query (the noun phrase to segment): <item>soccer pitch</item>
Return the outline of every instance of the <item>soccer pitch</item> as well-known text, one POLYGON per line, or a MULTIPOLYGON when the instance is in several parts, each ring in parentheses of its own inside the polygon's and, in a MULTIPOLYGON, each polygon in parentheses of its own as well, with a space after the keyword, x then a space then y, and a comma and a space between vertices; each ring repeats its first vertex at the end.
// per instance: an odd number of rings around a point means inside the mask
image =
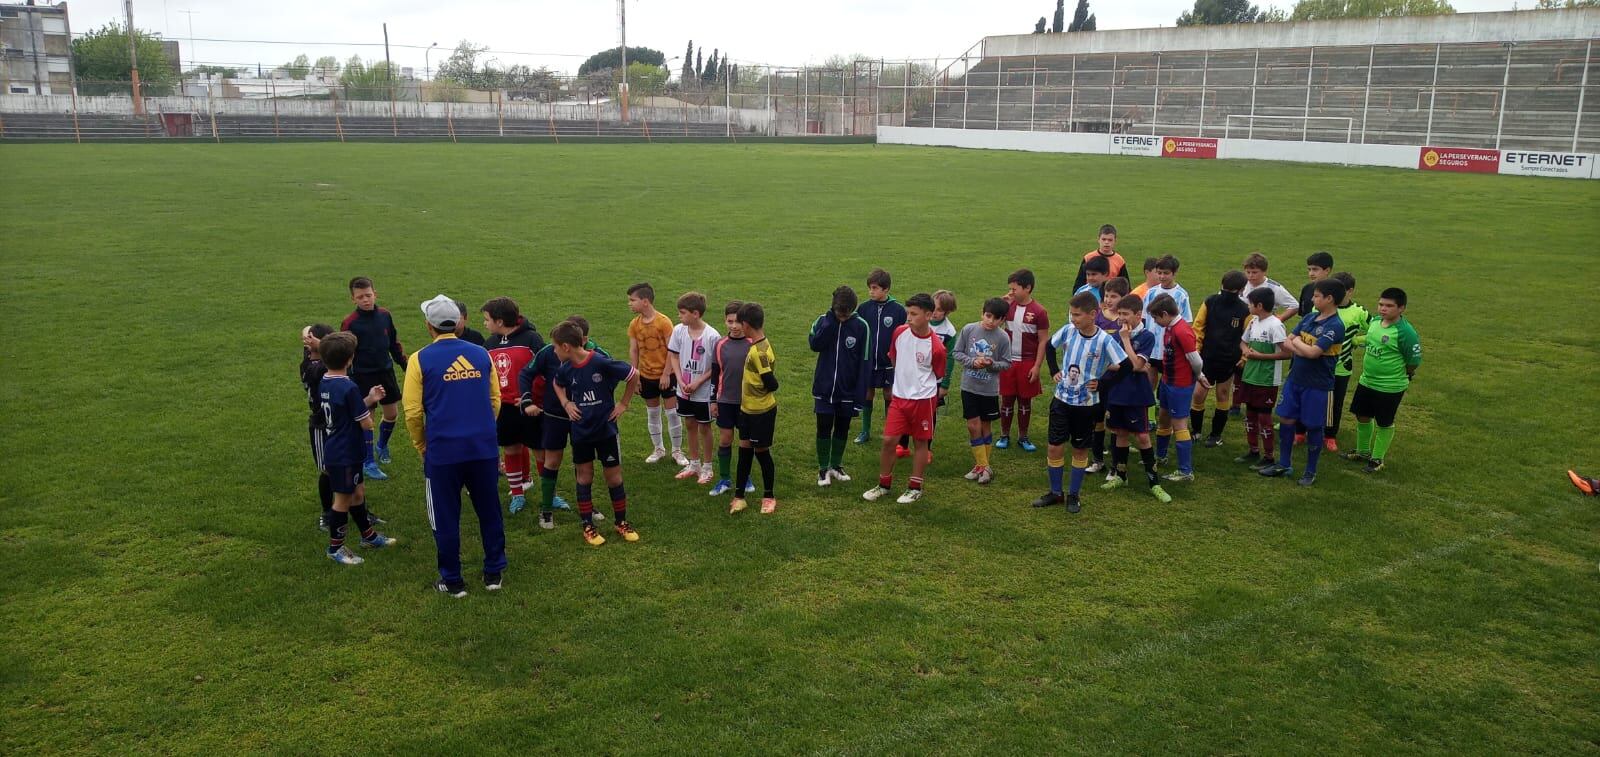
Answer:
POLYGON ((1600 288, 1600 183, 1247 162, 1184 161, 864 146, 702 145, 0 145, 5 374, 0 549, 0 752, 592 752, 1593 753, 1600 723, 1600 507, 1567 485, 1564 468, 1600 469, 1591 415, 1600 404, 1600 346, 1588 317, 1600 288), (965 325, 1018 267, 1033 268, 1053 324, 1064 324, 1071 277, 1101 223, 1116 223, 1125 258, 1173 252, 1197 305, 1253 249, 1269 255, 1272 276, 1298 292, 1308 252, 1329 249, 1370 309, 1384 286, 1405 287, 1427 357, 1401 411, 1388 469, 1373 477, 1328 454, 1310 491, 1235 467, 1244 432, 1236 419, 1221 450, 1196 447, 1197 482, 1167 485, 1176 501, 1160 506, 1136 485, 1107 495, 1090 484, 1081 515, 1027 507, 1045 485, 1044 452, 997 451, 992 486, 961 480, 971 463, 958 411, 944 417, 922 503, 863 502, 877 449, 852 445, 845 461, 856 482, 816 488, 808 328, 840 282, 858 288, 875 265, 892 271, 896 296, 950 287, 965 325), (442 291, 471 305, 509 294, 544 332, 571 312, 588 316, 599 344, 626 355, 627 285, 649 279, 665 312, 682 291, 763 302, 779 368, 778 514, 733 516, 667 463, 647 467, 642 401, 622 419, 625 475, 640 543, 585 547, 571 513, 543 532, 532 509, 509 519, 507 589, 490 595, 477 582, 476 520, 463 517, 469 598, 438 596, 418 460, 400 427, 388 482, 369 484, 369 501, 403 544, 350 569, 325 560, 298 378, 299 328, 344 317, 350 276, 370 275, 411 351, 426 343, 417 303, 442 291))

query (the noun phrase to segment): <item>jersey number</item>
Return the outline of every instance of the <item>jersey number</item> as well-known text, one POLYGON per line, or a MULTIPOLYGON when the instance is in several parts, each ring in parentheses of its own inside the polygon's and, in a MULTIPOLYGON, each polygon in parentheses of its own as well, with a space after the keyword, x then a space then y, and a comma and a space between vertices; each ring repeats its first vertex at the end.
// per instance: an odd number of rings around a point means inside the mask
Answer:
POLYGON ((320 403, 322 412, 325 420, 325 430, 330 433, 334 431, 334 419, 332 411, 331 403, 325 401, 320 403))

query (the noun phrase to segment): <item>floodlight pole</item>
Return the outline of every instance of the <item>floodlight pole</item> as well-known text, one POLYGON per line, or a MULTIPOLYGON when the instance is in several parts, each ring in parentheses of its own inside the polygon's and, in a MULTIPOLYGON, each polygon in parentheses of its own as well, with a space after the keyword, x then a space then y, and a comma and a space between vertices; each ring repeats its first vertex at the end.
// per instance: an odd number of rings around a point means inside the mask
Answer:
POLYGON ((619 94, 621 121, 626 124, 629 120, 628 107, 628 68, 626 44, 626 13, 625 6, 626 0, 618 0, 618 13, 621 47, 621 62, 622 74, 619 94))
POLYGON ((144 116, 136 47, 136 35, 133 17, 133 0, 124 0, 124 10, 126 22, 126 31, 129 43, 131 70, 131 92, 134 116, 144 116))

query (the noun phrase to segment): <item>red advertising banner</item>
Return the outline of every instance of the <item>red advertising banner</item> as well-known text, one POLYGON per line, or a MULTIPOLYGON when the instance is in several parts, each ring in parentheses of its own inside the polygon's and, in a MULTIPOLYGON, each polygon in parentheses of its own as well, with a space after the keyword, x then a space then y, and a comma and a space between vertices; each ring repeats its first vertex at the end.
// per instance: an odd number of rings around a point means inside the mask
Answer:
POLYGON ((1456 148, 1425 146, 1420 149, 1418 170, 1484 173, 1498 173, 1500 169, 1500 151, 1492 149, 1456 148))
POLYGON ((1176 158, 1188 158, 1213 159, 1217 158, 1218 148, 1218 140, 1214 138, 1162 137, 1161 157, 1176 158))

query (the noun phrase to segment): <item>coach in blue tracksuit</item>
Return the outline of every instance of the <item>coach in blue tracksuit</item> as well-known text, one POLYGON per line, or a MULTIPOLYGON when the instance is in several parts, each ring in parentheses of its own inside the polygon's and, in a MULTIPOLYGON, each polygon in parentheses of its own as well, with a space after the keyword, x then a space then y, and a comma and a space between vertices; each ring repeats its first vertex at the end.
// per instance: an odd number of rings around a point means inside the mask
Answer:
POLYGON ((478 517, 484 553, 484 578, 486 590, 499 590, 507 563, 503 523, 498 494, 498 456, 496 416, 500 403, 498 380, 487 350, 457 338, 455 332, 463 317, 454 301, 441 295, 421 304, 433 342, 414 353, 407 364, 403 396, 407 427, 414 444, 423 458, 429 519, 436 543, 439 577, 435 589, 458 599, 468 594, 461 572, 459 527, 462 489, 466 488, 478 517))
POLYGON ((842 468, 842 459, 851 422, 866 401, 871 374, 871 332, 869 323, 857 314, 857 295, 849 286, 840 286, 834 291, 831 310, 819 316, 813 324, 809 336, 809 348, 818 355, 813 384, 814 410, 817 416, 818 486, 851 480, 842 468))

